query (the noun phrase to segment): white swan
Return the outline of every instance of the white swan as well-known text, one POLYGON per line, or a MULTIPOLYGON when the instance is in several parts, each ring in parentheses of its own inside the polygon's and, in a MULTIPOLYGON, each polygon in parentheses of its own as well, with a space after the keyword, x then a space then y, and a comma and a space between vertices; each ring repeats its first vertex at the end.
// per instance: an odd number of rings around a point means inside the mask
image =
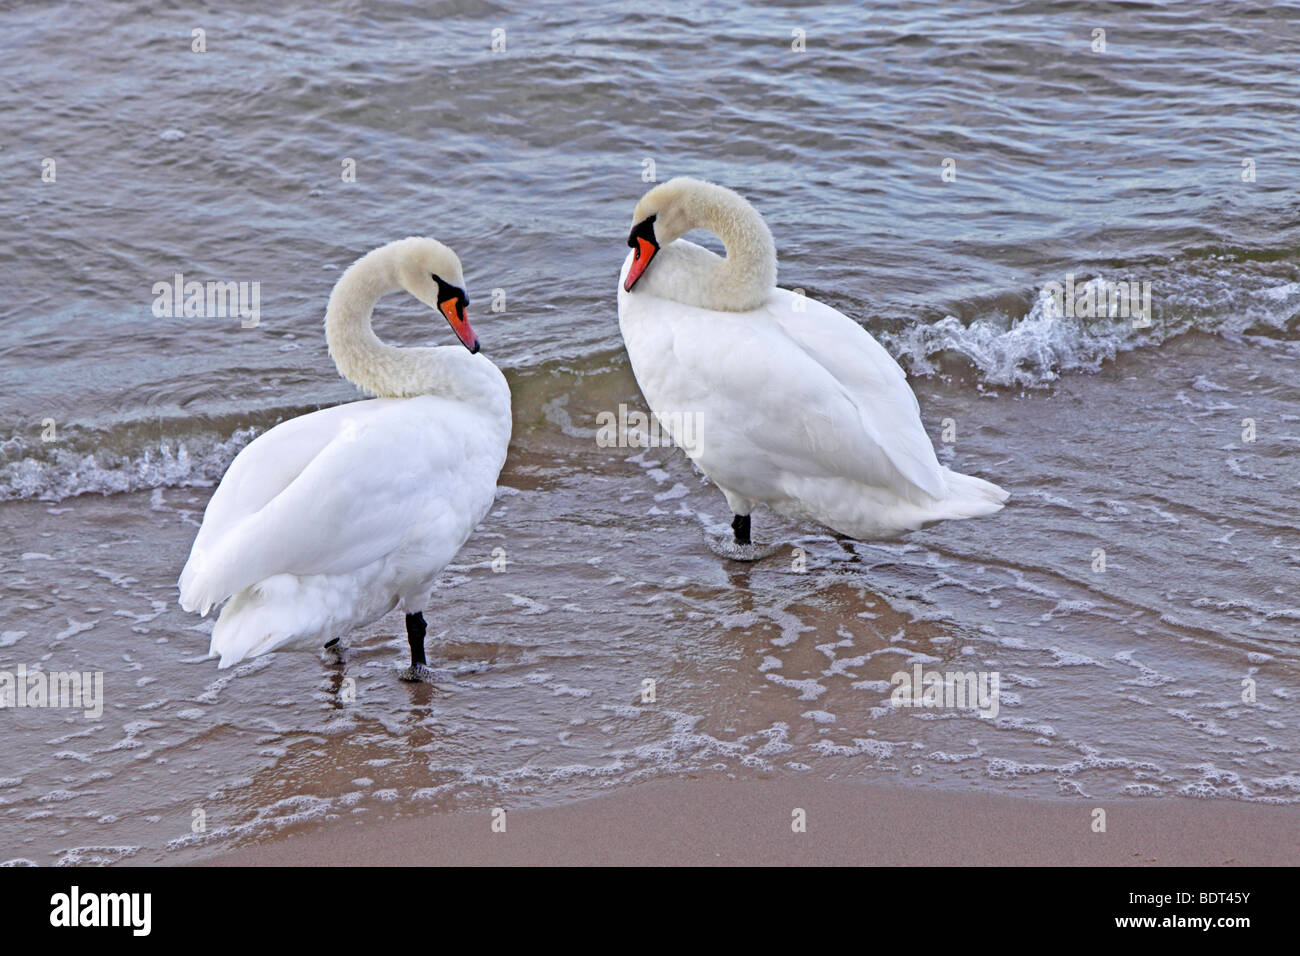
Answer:
POLYGON ((620 327, 634 374, 652 411, 677 444, 723 492, 733 513, 734 542, 740 549, 750 545, 750 512, 760 502, 794 519, 815 521, 851 538, 890 537, 936 520, 980 516, 998 511, 1009 494, 987 480, 955 473, 940 465, 921 421, 918 404, 899 365, 867 331, 835 309, 775 286, 777 265, 773 238, 754 207, 731 190, 699 180, 679 177, 651 189, 636 206, 618 296, 620 327), (715 233, 727 248, 725 258, 680 237, 695 227, 715 233))
POLYGON ((285 645, 324 640, 329 643, 401 606, 405 613, 412 665, 400 675, 409 680, 427 679, 424 614, 436 578, 491 507, 511 432, 510 393, 502 372, 478 352, 479 344, 464 314, 468 304, 460 261, 450 249, 433 239, 411 237, 375 249, 346 269, 332 291, 325 317, 326 340, 340 374, 376 398, 325 409, 281 423, 251 442, 234 460, 211 499, 179 582, 181 606, 204 615, 225 601, 212 634, 210 655, 220 657, 220 668, 285 645), (444 315, 465 347, 399 348, 383 344, 371 329, 372 309, 382 295, 402 288, 444 315))

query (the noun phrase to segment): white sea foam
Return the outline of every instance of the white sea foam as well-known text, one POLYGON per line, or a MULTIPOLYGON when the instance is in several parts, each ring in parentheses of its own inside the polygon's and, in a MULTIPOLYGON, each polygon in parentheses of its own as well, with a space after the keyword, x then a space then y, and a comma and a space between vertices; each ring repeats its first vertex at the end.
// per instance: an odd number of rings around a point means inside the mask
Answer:
POLYGON ((63 850, 55 865, 60 867, 71 866, 102 866, 114 864, 136 855, 140 850, 140 846, 83 846, 63 850))
MULTIPOLYGON (((1300 283, 1243 268, 1226 270, 1220 264, 1195 262, 1137 270, 1153 283, 1154 317, 1149 328, 1135 328, 1130 317, 1079 318, 1063 315, 1049 291, 1040 290, 1028 312, 1020 318, 994 313, 966 324, 951 314, 934 323, 913 325, 898 331, 883 331, 879 337, 894 356, 914 375, 933 375, 943 354, 961 356, 984 384, 1042 388, 1069 371, 1095 371, 1122 352, 1161 343, 1190 330, 1231 334, 1258 328, 1282 330, 1300 307, 1300 283)), ((1102 275, 1078 284, 1079 292, 1087 285, 1104 292, 1108 279, 1102 275)), ((1206 379, 1205 389, 1215 390, 1206 379)))
POLYGON ((183 440, 164 439, 135 451, 119 451, 96 446, 90 437, 28 448, 20 437, 10 441, 9 453, 0 458, 0 501, 23 499, 60 501, 83 494, 113 494, 163 487, 206 486, 218 480, 238 452, 254 437, 254 429, 241 429, 224 438, 193 435, 183 440))

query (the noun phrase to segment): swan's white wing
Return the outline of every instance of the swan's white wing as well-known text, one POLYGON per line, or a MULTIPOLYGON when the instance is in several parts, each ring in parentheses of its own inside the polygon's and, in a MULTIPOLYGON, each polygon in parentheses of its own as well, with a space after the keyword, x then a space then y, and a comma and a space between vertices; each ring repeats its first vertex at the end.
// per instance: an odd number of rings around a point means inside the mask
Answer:
POLYGON ((675 414, 698 416, 699 453, 688 452, 715 481, 740 494, 760 500, 786 476, 840 477, 870 485, 942 498, 947 492, 942 473, 920 419, 918 406, 899 366, 866 331, 836 311, 809 299, 802 302, 807 311, 794 312, 794 294, 777 289, 766 307, 747 314, 705 310, 649 295, 620 291, 620 322, 638 382, 660 420, 675 414))
POLYGON ((238 454, 224 475, 206 508, 202 525, 194 543, 194 550, 206 548, 246 517, 258 511, 285 489, 324 448, 335 439, 346 421, 362 422, 381 412, 396 400, 376 399, 345 404, 324 409, 282 422, 256 438, 238 454))
POLYGON ((832 307, 778 288, 765 308, 795 344, 831 374, 860 413, 863 429, 907 480, 937 500, 946 497, 947 489, 932 443, 921 420, 919 404, 900 365, 865 329, 832 307))
MULTIPOLYGON (((360 569, 416 538, 427 543, 431 552, 448 551, 440 560, 449 560, 481 515, 461 500, 468 488, 493 487, 500 462, 484 452, 488 430, 465 405, 430 396, 394 401, 379 400, 338 407, 310 424, 311 437, 301 429, 284 429, 283 445, 274 430, 261 438, 264 447, 235 475, 236 484, 220 503, 217 514, 224 523, 199 536, 181 580, 182 601, 185 607, 203 611, 233 594, 274 574, 338 574, 360 569), (274 489, 315 442, 320 448, 284 486, 257 509, 245 510, 274 489), (484 474, 466 474, 467 469, 481 470, 484 474)), ((215 515, 205 515, 205 529, 215 515)))

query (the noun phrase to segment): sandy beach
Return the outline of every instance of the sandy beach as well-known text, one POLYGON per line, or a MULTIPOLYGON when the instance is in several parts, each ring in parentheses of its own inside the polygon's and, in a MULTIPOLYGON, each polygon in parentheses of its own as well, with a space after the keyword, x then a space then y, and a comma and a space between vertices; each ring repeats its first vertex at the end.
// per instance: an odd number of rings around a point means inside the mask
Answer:
POLYGON ((684 866, 784 865, 961 866, 1292 866, 1300 848, 1300 812, 1295 807, 1230 804, 1189 799, 1106 801, 1026 798, 1008 794, 954 793, 884 785, 785 780, 718 781, 660 781, 552 808, 505 810, 505 832, 494 832, 492 811, 441 814, 352 824, 344 819, 303 829, 271 842, 242 847, 198 861, 214 866, 621 865, 684 866), (1106 832, 1093 832, 1094 809, 1106 810, 1106 832), (793 831, 795 809, 805 810, 806 831, 793 831))

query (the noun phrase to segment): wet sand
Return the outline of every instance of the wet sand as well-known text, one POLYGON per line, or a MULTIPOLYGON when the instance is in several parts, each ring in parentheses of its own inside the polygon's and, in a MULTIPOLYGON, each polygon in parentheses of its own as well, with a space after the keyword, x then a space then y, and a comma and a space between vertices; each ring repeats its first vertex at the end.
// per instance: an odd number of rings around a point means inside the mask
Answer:
POLYGON ((655 782, 556 807, 505 811, 505 832, 493 832, 493 812, 431 813, 417 818, 330 822, 272 841, 206 857, 199 863, 218 866, 443 865, 832 865, 1291 866, 1300 855, 1300 811, 1292 806, 1251 805, 1177 798, 1152 800, 1032 799, 1007 794, 947 792, 886 785, 773 779, 740 781, 675 780, 655 782), (1106 810, 1106 832, 1093 832, 1094 809, 1106 810), (795 809, 805 810, 806 832, 793 832, 795 809))

